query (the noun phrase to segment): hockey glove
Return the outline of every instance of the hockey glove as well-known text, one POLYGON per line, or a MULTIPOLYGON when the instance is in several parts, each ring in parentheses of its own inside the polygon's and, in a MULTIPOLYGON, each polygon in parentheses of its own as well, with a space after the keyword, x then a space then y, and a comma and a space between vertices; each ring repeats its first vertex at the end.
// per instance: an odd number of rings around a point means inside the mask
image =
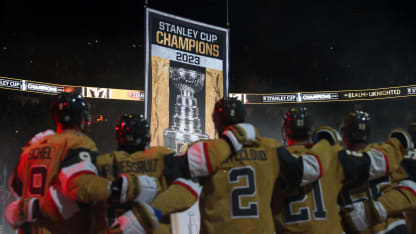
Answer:
POLYGON ((144 228, 139 222, 136 218, 134 214, 131 210, 129 210, 117 219, 112 225, 109 232, 111 234, 145 234, 147 233, 144 228))
POLYGON ((49 189, 46 195, 40 199, 40 210, 43 216, 48 218, 49 220, 54 221, 66 220, 70 218, 80 210, 80 208, 77 201, 71 199, 64 195, 61 190, 59 186, 53 184, 49 189))
POLYGON ((342 224, 344 229, 347 233, 355 233, 363 231, 376 224, 385 220, 387 216, 383 205, 379 202, 371 200, 362 200, 364 201, 355 202, 344 207, 340 209, 340 215, 342 220, 342 224))
POLYGON ((148 203, 152 201, 158 191, 158 186, 157 179, 146 175, 142 175, 138 176, 133 174, 123 174, 121 177, 112 182, 110 187, 111 191, 110 201, 120 203, 124 203, 130 201, 143 202, 148 203))
POLYGON ((248 145, 253 143, 256 139, 257 133, 256 135, 256 130, 253 125, 252 125, 248 123, 241 123, 231 126, 228 127, 222 132, 221 137, 223 138, 227 141, 234 152, 238 152, 242 149, 243 145, 248 145))
POLYGON ((118 218, 112 225, 109 233, 113 234, 117 233, 128 234, 152 233, 158 227, 160 223, 160 219, 162 218, 162 214, 156 209, 147 204, 138 202, 140 203, 134 203, 131 209, 118 218))
POLYGON ((189 170, 187 156, 185 155, 181 155, 171 154, 164 157, 164 161, 165 165, 164 170, 164 174, 169 185, 173 182, 178 178, 184 178, 188 179, 190 178, 190 174, 189 170))
POLYGON ((39 210, 39 198, 28 197, 26 198, 21 198, 9 204, 5 210, 5 217, 7 221, 13 229, 15 229, 20 228, 23 224, 27 223, 31 223, 36 221, 36 215, 39 210))
POLYGON ((322 126, 314 130, 313 135, 314 142, 317 143, 321 140, 324 139, 328 140, 328 142, 332 145, 338 144, 342 143, 342 138, 337 130, 334 129, 328 126, 322 126))

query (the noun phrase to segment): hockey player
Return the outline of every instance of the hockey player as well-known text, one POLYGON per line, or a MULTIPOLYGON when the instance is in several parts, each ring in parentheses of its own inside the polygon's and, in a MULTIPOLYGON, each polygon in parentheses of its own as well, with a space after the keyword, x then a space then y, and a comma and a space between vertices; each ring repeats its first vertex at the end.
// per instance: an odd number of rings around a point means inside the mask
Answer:
MULTIPOLYGON (((276 188, 273 198, 272 204, 277 233, 342 233, 342 228, 336 204, 336 199, 337 187, 334 185, 341 182, 336 181, 342 176, 342 171, 335 173, 331 171, 323 170, 323 177, 311 184, 302 187, 290 188, 285 188, 284 184, 280 182, 276 188)), ((312 132, 312 117, 310 111, 305 107, 299 107, 297 108, 290 108, 285 114, 282 121, 282 133, 288 145, 286 148, 294 155, 301 156, 312 150, 317 154, 323 154, 326 152, 320 152, 319 147, 315 146, 311 140, 312 132)), ((327 148, 335 153, 342 148, 338 145, 340 138, 336 131, 330 128, 326 128, 327 133, 333 135, 330 137, 325 137, 325 139, 334 139, 335 149, 330 149, 328 142, 325 142, 327 148)), ((321 128, 320 134, 323 135, 325 129, 321 128)), ((334 160, 337 156, 333 156, 334 160)), ((332 168, 327 169, 332 171, 332 168)))
POLYGON ((87 125, 89 112, 87 104, 81 96, 75 93, 60 93, 55 99, 53 105, 53 112, 56 125, 56 133, 45 136, 24 147, 18 164, 10 180, 12 190, 22 199, 8 207, 6 214, 8 221, 27 232, 34 233, 97 233, 106 231, 107 227, 106 220, 105 204, 109 201, 120 203, 131 201, 150 202, 157 192, 157 183, 151 177, 126 174, 112 180, 97 176, 97 169, 95 165, 97 149, 94 142, 81 132, 87 125))
POLYGON ((216 103, 213 114, 213 120, 220 139, 224 139, 234 146, 235 152, 226 160, 215 156, 215 151, 220 152, 221 148, 213 144, 213 140, 206 140, 195 143, 188 150, 185 156, 187 167, 192 177, 203 177, 203 188, 200 199, 201 225, 201 233, 231 234, 236 233, 274 233, 274 228, 270 204, 274 185, 278 177, 283 176, 290 186, 315 181, 321 174, 319 160, 313 156, 307 160, 290 160, 294 158, 273 139, 259 137, 256 131, 251 125, 243 123, 245 116, 245 109, 241 102, 233 98, 223 98, 216 103), (242 135, 246 135, 246 141, 237 141, 234 136, 242 135), (308 173, 304 173, 303 168, 309 168, 308 173), (237 126, 230 130, 227 126, 237 126))
MULTIPOLYGON (((384 191, 399 181, 408 178, 406 171, 401 166, 396 169, 390 168, 391 174, 386 174, 378 179, 374 179, 365 184, 350 184, 345 186, 342 191, 340 198, 341 203, 343 206, 348 205, 361 200, 372 200, 376 201, 383 192, 384 191)), ((373 149, 380 149, 383 144, 368 144, 370 132, 370 117, 368 113, 361 111, 354 111, 356 112, 349 113, 343 121, 339 131, 341 131, 345 147, 349 150, 360 151, 364 152, 373 149)), ((373 226, 362 232, 365 233, 408 233, 405 220, 403 217, 395 217, 393 218, 388 218, 384 223, 373 226)), ((388 138, 395 138, 399 140, 404 148, 402 149, 403 155, 407 155, 407 150, 413 148, 413 144, 410 136, 404 129, 393 129, 388 138)), ((375 162, 382 166, 385 164, 380 161, 381 162, 375 162)), ((386 164, 386 166, 392 166, 390 165, 386 164)))
MULTIPOLYGON (((364 231, 370 228, 374 225, 384 223, 386 222, 388 218, 398 217, 402 218, 403 212, 411 212, 416 210, 416 181, 409 179, 398 182, 395 186, 387 188, 378 198, 377 200, 362 200, 351 204, 349 207, 342 209, 341 214, 345 221, 347 228, 351 232, 359 232, 364 231)), ((407 227, 412 227, 415 220, 408 220, 410 225, 407 227)), ((414 230, 410 229, 413 234, 414 230)), ((395 232, 399 234, 403 232, 395 232)))
MULTIPOLYGON (((224 233, 230 234, 237 233, 274 233, 270 207, 270 203, 274 181, 278 178, 279 170, 279 165, 275 149, 279 145, 276 141, 269 139, 262 139, 257 137, 257 146, 243 147, 224 162, 218 161, 213 165, 211 161, 199 160, 204 158, 205 149, 210 148, 209 141, 202 141, 192 145, 187 153, 190 172, 192 176, 205 176, 203 183, 203 188, 200 199, 201 227, 200 234, 213 233, 219 234, 224 233), (206 166, 201 166, 201 162, 206 166)), ((213 115, 216 131, 225 139, 230 140, 226 126, 242 123, 245 118, 245 109, 241 102, 232 98, 224 98, 216 103, 213 115)), ((247 128, 247 135, 254 135, 256 130, 247 128)))
MULTIPOLYGON (((170 233, 169 216, 172 213, 182 211, 192 206, 198 198, 200 189, 199 185, 188 179, 180 177, 171 180, 164 176, 163 172, 166 168, 165 162, 167 158, 171 157, 180 158, 171 150, 165 147, 148 147, 150 140, 150 131, 148 122, 142 115, 124 114, 116 128, 116 136, 119 147, 118 150, 98 157, 97 162, 100 174, 108 178, 115 178, 121 174, 126 173, 145 174, 153 177, 158 178, 161 189, 160 193, 155 198, 150 205, 158 216, 157 219, 153 216, 150 221, 145 223, 150 223, 163 217, 161 224, 154 233, 170 233)), ((234 145, 223 139, 219 139, 211 142, 217 146, 207 151, 218 158, 226 158, 230 156, 234 145), (217 147, 221 151, 215 151, 217 147)), ((110 212, 116 216, 123 212, 127 212, 117 219, 116 223, 121 224, 123 220, 129 220, 134 222, 134 217, 128 209, 136 204, 131 204, 112 207, 114 212, 110 212)), ((245 136, 237 136, 231 132, 228 136, 237 141, 245 141, 245 136)), ((150 225, 144 225, 147 233, 153 233, 153 229, 158 223, 150 225)), ((146 215, 141 217, 137 213, 135 216, 141 218, 141 223, 143 223, 143 219, 150 216, 146 215)), ((179 170, 182 175, 183 172, 182 168, 174 168, 179 170)), ((235 125, 232 129, 239 129, 235 125)), ((117 225, 112 226, 117 230, 117 225)), ((213 163, 216 158, 212 158, 213 163)), ((123 228, 118 228, 124 231, 123 228)))
MULTIPOLYGON (((135 233, 153 233, 154 228, 158 226, 162 213, 165 217, 162 221, 161 227, 157 229, 156 233, 170 233, 168 223, 168 215, 174 212, 180 211, 189 207, 197 200, 199 188, 191 181, 180 178, 168 183, 162 173, 164 166, 163 158, 168 155, 173 155, 172 151, 163 147, 154 147, 146 149, 150 139, 150 133, 148 124, 144 117, 137 115, 125 114, 116 128, 119 149, 109 154, 102 155, 97 158, 97 165, 100 175, 110 179, 113 179, 123 173, 148 174, 159 178, 163 192, 159 194, 152 204, 152 207, 145 204, 132 202, 125 204, 111 207, 118 207, 117 212, 111 212, 112 216, 116 213, 117 216, 125 212, 122 216, 120 216, 109 231, 111 233, 128 233, 132 231, 135 233), (166 189, 167 184, 173 184, 166 189)), ((221 151, 210 151, 220 158, 227 158, 231 153, 231 146, 223 139, 219 139, 214 141, 221 151)), ((244 141, 244 136, 235 136, 230 132, 229 137, 233 137, 234 140, 240 140, 244 141)), ((23 211, 27 200, 12 205, 15 207, 20 205, 23 211)), ((16 218, 19 214, 9 217, 15 224, 21 221, 16 218)), ((32 141, 38 138, 42 133, 34 137, 32 141)), ((46 134, 51 131, 45 131, 46 134)), ((65 217, 69 218, 69 214, 65 217)))
MULTIPOLYGON (((385 223, 389 221, 388 218, 402 217, 404 211, 406 214, 407 226, 409 233, 416 233, 416 228, 414 222, 415 219, 416 205, 416 151, 413 147, 404 158, 401 163, 402 168, 405 170, 409 178, 397 182, 394 186, 390 186, 384 189, 377 200, 367 199, 353 203, 345 209, 342 209, 341 215, 345 221, 348 229, 355 232, 358 232, 366 230, 377 224, 380 226, 385 226, 385 223)), ((409 131, 412 136, 412 127, 410 126, 409 131)), ((394 130, 391 134, 393 134, 398 130, 394 130)))
MULTIPOLYGON (((165 167, 164 162, 164 157, 175 154, 173 151, 165 147, 148 147, 151 139, 149 125, 144 116, 135 114, 124 114, 116 128, 116 136, 119 149, 110 153, 98 156, 97 162, 99 173, 103 176, 110 179, 116 178, 125 173, 143 174, 157 178, 161 187, 161 191, 155 200, 151 204, 159 217, 164 216, 161 224, 154 233, 170 233, 170 222, 169 215, 172 213, 182 211, 192 206, 198 199, 200 189, 198 184, 183 178, 179 178, 174 181, 167 181, 163 173, 165 167)), ((115 205, 111 207, 110 216, 117 217, 125 212, 129 212, 130 208, 133 204, 124 204, 122 205, 115 205)), ((148 234, 153 230, 146 229, 148 234)), ((150 225, 156 227, 157 225, 150 225)), ((134 218, 131 214, 130 217, 134 218)))
POLYGON ((342 233, 343 231, 340 218, 338 214, 337 195, 341 190, 343 183, 359 183, 370 178, 377 178, 389 173, 389 166, 386 167, 386 162, 390 162, 391 167, 398 168, 397 160, 402 158, 400 148, 400 144, 396 139, 392 139, 385 144, 379 147, 381 152, 372 150, 361 153, 342 150, 341 144, 341 139, 337 131, 329 127, 325 126, 318 128, 314 133, 315 145, 311 143, 311 136, 312 122, 311 115, 307 108, 303 107, 297 108, 290 108, 283 117, 282 130, 286 139, 289 144, 287 148, 292 154, 301 157, 313 153, 322 159, 323 174, 321 178, 310 185, 294 188, 286 188, 285 184, 280 181, 279 185, 276 189, 272 204, 277 233, 342 233), (322 155, 328 155, 324 159, 322 155))

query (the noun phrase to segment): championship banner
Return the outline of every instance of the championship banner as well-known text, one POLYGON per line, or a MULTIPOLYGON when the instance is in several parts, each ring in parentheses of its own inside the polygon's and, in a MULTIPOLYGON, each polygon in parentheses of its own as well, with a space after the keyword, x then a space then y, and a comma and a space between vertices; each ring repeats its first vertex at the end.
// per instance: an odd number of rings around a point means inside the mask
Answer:
MULTIPOLYGON (((216 101, 223 97, 228 95, 228 29, 217 27, 147 8, 146 13, 146 37, 145 98, 145 115, 150 122, 150 126, 152 138, 151 145, 166 146, 178 153, 189 143, 201 139, 215 138, 215 130, 211 115, 216 101)), ((173 233, 199 233, 199 217, 198 208, 185 212, 178 216, 174 216, 172 225, 173 233)))

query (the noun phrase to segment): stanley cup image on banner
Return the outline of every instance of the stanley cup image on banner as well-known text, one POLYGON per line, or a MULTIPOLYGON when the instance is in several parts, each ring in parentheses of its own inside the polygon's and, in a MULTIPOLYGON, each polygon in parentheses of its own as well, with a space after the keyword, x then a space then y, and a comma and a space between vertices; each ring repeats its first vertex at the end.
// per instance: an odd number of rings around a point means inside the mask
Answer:
MULTIPOLYGON (((224 96, 228 96, 228 85, 229 33, 227 29, 206 24, 147 8, 146 13, 145 103, 145 114, 150 123, 152 139, 151 146, 165 146, 177 152, 184 151, 189 143, 202 139, 215 138, 215 128, 212 119, 212 113, 216 101, 224 96)), ((199 234, 200 219, 198 204, 194 206, 183 212, 171 216, 171 231, 175 234, 199 234)))
POLYGON ((177 100, 174 102, 169 102, 169 128, 164 131, 164 145, 180 153, 182 147, 187 143, 196 141, 200 139, 208 139, 208 135, 205 132, 205 126, 200 124, 204 122, 205 114, 204 116, 205 109, 199 106, 205 107, 205 69, 191 66, 187 69, 182 64, 171 61, 169 72, 169 90, 171 91, 169 95, 169 100, 177 100))

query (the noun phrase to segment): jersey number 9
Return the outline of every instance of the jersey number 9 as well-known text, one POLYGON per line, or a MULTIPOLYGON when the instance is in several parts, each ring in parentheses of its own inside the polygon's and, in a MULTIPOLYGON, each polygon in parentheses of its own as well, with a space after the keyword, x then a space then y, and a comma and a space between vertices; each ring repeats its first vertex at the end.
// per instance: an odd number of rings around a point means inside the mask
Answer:
POLYGON ((29 195, 38 197, 43 196, 44 192, 45 183, 47 174, 47 167, 44 165, 34 165, 30 167, 29 176, 30 180, 29 185, 29 195))

